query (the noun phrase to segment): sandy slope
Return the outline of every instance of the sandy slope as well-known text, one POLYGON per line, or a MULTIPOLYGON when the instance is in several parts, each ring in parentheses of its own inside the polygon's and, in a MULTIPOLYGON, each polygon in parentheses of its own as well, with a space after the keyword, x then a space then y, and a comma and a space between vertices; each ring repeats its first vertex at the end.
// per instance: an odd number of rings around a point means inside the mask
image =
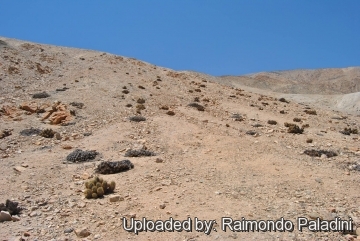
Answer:
MULTIPOLYGON (((1 153, 0 202, 10 199, 20 202, 24 209, 19 221, 0 223, 0 235, 3 240, 18 240, 21 236, 28 240, 77 240, 76 232, 64 233, 70 228, 77 230, 87 228, 91 233, 86 240, 234 240, 346 240, 350 237, 336 232, 265 232, 222 232, 220 224, 222 217, 275 220, 284 217, 295 222, 297 217, 321 217, 328 220, 338 216, 344 219, 352 218, 360 223, 359 171, 349 170, 349 166, 356 165, 360 155, 358 134, 347 136, 338 132, 346 127, 358 128, 358 117, 317 107, 317 115, 308 115, 304 111, 307 106, 293 101, 285 103, 267 95, 264 89, 261 94, 230 87, 216 82, 217 78, 192 72, 177 72, 132 59, 99 52, 27 43, 12 39, 2 38, 10 47, 0 48, 0 107, 13 106, 15 112, 11 117, 2 113, 0 117, 0 130, 13 129, 12 134, 0 140, 1 153), (128 158, 136 167, 126 172, 102 176, 107 180, 114 180, 117 184, 116 193, 125 199, 114 203, 109 202, 109 195, 102 199, 84 199, 82 192, 84 187, 83 173, 94 174, 94 167, 100 162, 91 162, 79 164, 64 164, 65 157, 76 148, 87 150, 96 150, 102 154, 103 160, 123 160, 126 149, 143 147, 156 153, 153 157, 128 158), (123 230, 121 217, 132 217, 156 220, 197 218, 217 221, 216 230, 207 235, 201 232, 144 232, 136 235, 123 230), (71 117, 70 125, 51 125, 46 121, 40 121, 43 114, 29 113, 16 107, 23 103, 51 104, 55 101, 60 101, 77 114, 71 117), (61 134, 61 140, 19 135, 20 131, 32 127, 42 129, 51 128, 61 134), (295 116, 303 119, 299 125, 310 124, 301 135, 287 133, 284 122, 291 122, 295 116), (339 155, 332 158, 311 157, 302 153, 307 149, 321 149, 335 151, 339 155), (147 119, 143 122, 130 122, 128 117, 136 114, 136 101, 143 97, 145 109, 140 113, 147 119), (206 111, 200 111, 188 106, 197 96, 206 111), (51 97, 43 99, 32 99, 32 94, 43 91, 49 93, 51 97), (85 103, 81 110, 69 105, 73 101, 85 103), (166 114, 167 110, 159 109, 165 105, 176 114, 172 116, 166 114), (234 121, 233 113, 241 114, 243 121, 234 121), (250 130, 258 132, 254 137, 245 133, 250 130), (278 121, 276 125, 267 124, 268 120, 278 121), (69 88, 65 91, 55 91, 65 86, 69 88), (163 159, 162 163, 155 162, 157 158, 163 159), (129 93, 123 93, 125 85, 129 93), (15 171, 21 165, 28 166, 15 171), (71 150, 62 149, 71 145, 71 150), (310 137, 314 143, 306 142, 310 137), (92 133, 89 137, 83 133, 92 133), (263 126, 254 127, 255 123, 263 126), (24 237, 25 232, 31 236, 24 237)), ((339 100, 338 105, 347 105, 339 100)))
POLYGON ((227 83, 228 85, 241 87, 259 93, 263 91, 273 96, 283 96, 296 101, 301 101, 305 103, 311 103, 318 106, 353 114, 360 114, 360 102, 358 98, 360 87, 360 67, 348 67, 350 68, 306 70, 278 71, 257 73, 245 76, 226 76, 220 77, 215 81, 227 83))

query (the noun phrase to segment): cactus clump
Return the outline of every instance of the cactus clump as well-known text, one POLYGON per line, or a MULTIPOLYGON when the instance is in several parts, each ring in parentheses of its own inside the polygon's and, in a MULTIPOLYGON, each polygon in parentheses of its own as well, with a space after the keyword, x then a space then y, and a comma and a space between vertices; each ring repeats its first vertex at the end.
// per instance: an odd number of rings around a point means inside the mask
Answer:
POLYGON ((51 129, 45 129, 38 134, 41 136, 47 138, 53 138, 56 132, 51 129))
POLYGON ((94 199, 103 197, 106 194, 111 193, 114 191, 115 187, 116 186, 114 181, 113 181, 109 183, 102 178, 101 178, 97 176, 92 179, 92 180, 85 182, 85 186, 86 188, 84 192, 85 198, 89 199, 94 198, 94 199))

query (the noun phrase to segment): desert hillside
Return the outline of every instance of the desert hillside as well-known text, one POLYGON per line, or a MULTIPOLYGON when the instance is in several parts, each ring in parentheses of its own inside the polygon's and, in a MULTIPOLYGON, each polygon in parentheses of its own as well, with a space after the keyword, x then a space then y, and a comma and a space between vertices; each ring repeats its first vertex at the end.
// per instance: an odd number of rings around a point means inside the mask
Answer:
POLYGON ((45 45, 0 37, 0 184, 0 209, 14 211, 11 216, 0 217, 11 221, 0 222, 0 240, 235 240, 355 240, 360 233, 360 178, 359 117, 349 113, 331 110, 329 105, 302 101, 315 87, 322 90, 321 94, 353 95, 358 90, 359 68, 254 74, 246 77, 215 77, 188 71, 179 72, 134 59, 101 52, 45 45), (308 230, 287 232, 225 232, 221 230, 221 217, 230 217, 235 220, 277 220, 282 217, 295 223, 298 218, 332 220, 338 217, 344 220, 352 219, 355 226, 351 232, 312 232, 308 230), (137 235, 123 229, 122 217, 153 220, 185 219, 217 220, 209 236, 200 232, 141 232, 137 235), (90 182, 96 176, 104 180, 99 187, 109 191, 103 196, 97 189, 87 198, 90 182), (7 200, 18 203, 20 210, 2 206, 7 200), (122 161, 119 168, 101 168, 110 162, 122 161), (294 90, 288 86, 300 82, 303 89, 294 90), (109 183, 113 181, 117 185, 112 193, 109 183), (307 75, 314 79, 310 85, 307 75), (247 83, 254 91, 245 89, 247 83), (241 79, 239 86, 234 85, 241 79), (281 90, 284 94, 274 93, 281 90))
POLYGON ((259 93, 265 92, 273 96, 277 96, 281 95, 290 99, 307 104, 311 103, 319 107, 331 109, 353 114, 360 114, 360 67, 349 67, 349 68, 305 70, 263 72, 244 76, 226 76, 218 77, 216 81, 232 86, 238 86, 259 93))

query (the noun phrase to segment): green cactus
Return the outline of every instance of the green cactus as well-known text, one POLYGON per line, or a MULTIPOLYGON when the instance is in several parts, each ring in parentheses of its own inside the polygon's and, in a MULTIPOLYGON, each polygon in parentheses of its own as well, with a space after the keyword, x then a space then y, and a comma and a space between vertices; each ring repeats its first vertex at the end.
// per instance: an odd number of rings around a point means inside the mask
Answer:
POLYGON ((95 193, 97 192, 97 187, 95 186, 92 187, 92 192, 95 193))
POLYGON ((99 182, 97 182, 96 185, 97 188, 102 187, 102 184, 99 182))
POLYGON ((103 189, 106 193, 107 187, 107 181, 103 181, 102 184, 103 189))
POLYGON ((92 193, 92 198, 94 198, 94 199, 98 198, 98 197, 97 193, 92 193))
POLYGON ((115 182, 113 181, 111 181, 110 186, 110 188, 109 188, 111 192, 113 192, 115 188, 115 182))
POLYGON ((103 178, 100 177, 99 180, 100 183, 103 183, 104 179, 103 181, 103 178))
POLYGON ((97 189, 97 193, 98 197, 102 197, 104 195, 104 191, 102 187, 100 187, 97 189))
POLYGON ((89 199, 92 197, 92 190, 88 189, 87 188, 84 192, 85 197, 89 199))

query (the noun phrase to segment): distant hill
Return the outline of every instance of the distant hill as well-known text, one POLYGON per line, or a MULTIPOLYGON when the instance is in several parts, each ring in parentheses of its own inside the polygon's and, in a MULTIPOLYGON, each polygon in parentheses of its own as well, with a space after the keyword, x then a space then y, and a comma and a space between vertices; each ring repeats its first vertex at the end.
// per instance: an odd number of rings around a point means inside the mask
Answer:
POLYGON ((360 67, 351 67, 347 68, 331 68, 327 69, 305 70, 278 71, 257 73, 245 76, 225 76, 219 77, 219 80, 232 83, 241 84, 249 87, 263 89, 281 93, 292 94, 345 94, 359 92, 360 90, 360 67))

